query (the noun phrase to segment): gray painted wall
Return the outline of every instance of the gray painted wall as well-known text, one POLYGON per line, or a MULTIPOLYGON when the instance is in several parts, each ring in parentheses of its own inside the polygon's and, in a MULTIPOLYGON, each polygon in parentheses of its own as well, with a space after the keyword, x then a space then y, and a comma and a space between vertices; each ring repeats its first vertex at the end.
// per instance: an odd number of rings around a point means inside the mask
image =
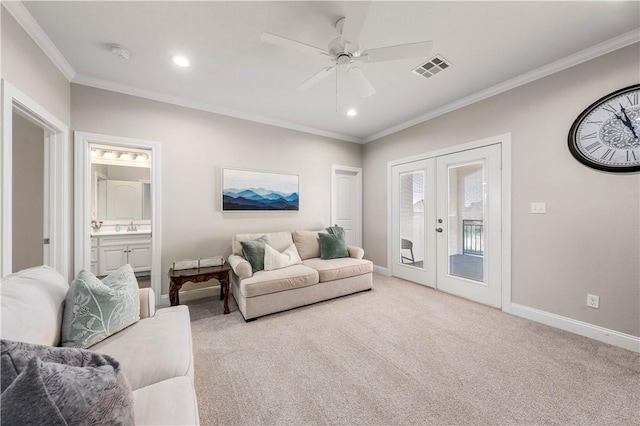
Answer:
MULTIPOLYGON (((3 79, 7 81, 65 124, 70 125, 70 84, 66 78, 41 50, 4 7, 0 7, 2 13, 0 19, 1 55, 1 74, 3 79)), ((70 236, 69 270, 72 270, 73 256, 73 236, 70 236)), ((71 177, 68 188, 70 211, 73 200, 73 183, 71 177)), ((68 162, 70 173, 73 163, 73 150, 70 148, 68 162)), ((68 229, 72 230, 72 218, 68 217, 68 229)), ((14 211, 14 216, 24 213, 14 211)))
POLYGON ((387 266, 387 213, 379 207, 387 204, 387 162, 508 132, 512 134, 512 302, 640 337, 640 177, 638 173, 624 175, 600 172, 583 166, 572 157, 567 147, 567 135, 572 122, 591 103, 610 92, 640 82, 640 46, 636 44, 380 139, 364 146, 364 249, 370 259, 380 266, 387 266), (547 215, 530 215, 529 210, 531 201, 547 201, 547 215), (600 295, 600 309, 586 308, 587 293, 600 295))
POLYGON ((12 207, 13 211, 12 230, 12 262, 14 271, 43 264, 43 254, 44 168, 44 131, 24 118, 14 113, 13 118, 13 179, 12 207))
POLYGON ((2 61, 2 77, 67 125, 70 123, 70 84, 66 78, 49 59, 15 20, 7 10, 3 8, 1 17, 2 47, 1 51, 2 61))
MULTIPOLYGON (((330 196, 331 164, 337 164, 356 167, 361 167, 362 145, 355 144, 149 100, 73 84, 71 88, 72 130, 158 141, 162 148, 162 229, 163 235, 162 274, 166 275, 173 260, 230 254, 231 237, 234 233, 323 228, 330 225, 330 196), (300 212, 230 213, 221 214, 220 207, 220 176, 222 167, 252 169, 297 174, 300 182, 300 212)), ((168 292, 168 280, 163 277, 163 293, 168 292)))

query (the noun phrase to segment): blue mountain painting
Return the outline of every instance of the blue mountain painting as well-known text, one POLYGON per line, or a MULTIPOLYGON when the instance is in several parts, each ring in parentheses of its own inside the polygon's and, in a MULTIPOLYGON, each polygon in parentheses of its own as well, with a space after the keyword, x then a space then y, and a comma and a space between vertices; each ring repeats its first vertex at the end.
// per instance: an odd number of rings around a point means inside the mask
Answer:
POLYGON ((272 190, 268 190, 263 188, 254 188, 242 189, 230 188, 223 191, 223 210, 299 210, 299 198, 296 192, 288 194, 272 190))

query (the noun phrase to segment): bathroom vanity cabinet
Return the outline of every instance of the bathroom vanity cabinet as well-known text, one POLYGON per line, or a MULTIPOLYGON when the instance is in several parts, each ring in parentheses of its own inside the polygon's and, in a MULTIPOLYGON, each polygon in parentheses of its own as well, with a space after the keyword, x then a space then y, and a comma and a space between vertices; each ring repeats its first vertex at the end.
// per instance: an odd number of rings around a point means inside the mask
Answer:
POLYGON ((138 275, 143 275, 151 270, 151 233, 124 233, 116 235, 101 235, 92 237, 91 258, 91 265, 92 271, 98 276, 104 276, 116 270, 121 266, 127 263, 131 265, 134 272, 138 275))

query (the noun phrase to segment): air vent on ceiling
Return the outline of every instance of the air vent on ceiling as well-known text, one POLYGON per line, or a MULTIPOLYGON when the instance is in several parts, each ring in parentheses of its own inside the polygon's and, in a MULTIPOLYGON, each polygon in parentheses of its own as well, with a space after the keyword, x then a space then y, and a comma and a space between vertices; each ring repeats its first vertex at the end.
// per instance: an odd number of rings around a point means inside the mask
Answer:
POLYGON ((440 55, 436 55, 425 63, 419 66, 412 70, 414 74, 428 78, 433 76, 450 67, 452 64, 441 56, 440 55))

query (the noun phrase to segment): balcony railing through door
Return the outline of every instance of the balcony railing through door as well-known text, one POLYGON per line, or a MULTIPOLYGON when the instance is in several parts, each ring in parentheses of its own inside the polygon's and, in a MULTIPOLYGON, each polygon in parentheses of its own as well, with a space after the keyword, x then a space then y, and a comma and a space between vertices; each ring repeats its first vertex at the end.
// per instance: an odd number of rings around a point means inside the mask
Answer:
POLYGON ((484 252, 484 239, 483 237, 484 229, 482 220, 463 220, 463 255, 470 255, 483 256, 484 252))

